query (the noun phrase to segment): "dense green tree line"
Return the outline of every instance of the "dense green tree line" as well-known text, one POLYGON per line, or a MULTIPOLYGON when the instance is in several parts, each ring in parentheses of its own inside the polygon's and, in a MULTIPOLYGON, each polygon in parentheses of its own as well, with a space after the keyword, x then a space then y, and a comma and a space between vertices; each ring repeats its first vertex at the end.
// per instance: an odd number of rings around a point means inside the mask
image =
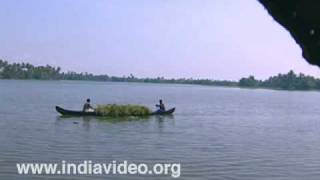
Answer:
POLYGON ((51 80, 86 80, 99 81, 122 82, 134 82, 157 83, 167 83, 190 84, 215 85, 218 86, 237 86, 237 83, 232 81, 214 81, 207 79, 201 80, 203 79, 187 79, 183 78, 179 79, 166 79, 162 77, 154 78, 138 78, 132 75, 128 76, 119 77, 115 76, 101 75, 95 75, 88 73, 64 72, 60 72, 62 68, 58 67, 53 67, 48 65, 44 66, 36 66, 26 63, 14 63, 10 64, 6 61, 0 60, 0 79, 28 79, 51 80))
POLYGON ((295 74, 292 70, 285 74, 278 74, 277 76, 273 76, 264 81, 258 80, 255 79, 254 76, 249 76, 248 78, 244 78, 240 79, 239 84, 240 87, 262 88, 278 89, 289 90, 320 90, 320 79, 314 78, 315 77, 305 75, 301 73, 299 75, 295 74))
POLYGON ((222 81, 206 79, 187 79, 183 78, 177 79, 166 79, 162 77, 154 78, 138 78, 132 75, 120 77, 104 75, 94 75, 89 73, 61 72, 61 67, 53 67, 49 65, 43 66, 35 66, 28 63, 11 63, 11 64, 4 60, 0 60, 0 79, 27 79, 50 80, 84 80, 99 81, 122 82, 134 82, 157 83, 165 83, 188 84, 210 85, 219 86, 245 87, 248 88, 268 88, 272 89, 295 90, 320 90, 320 79, 305 75, 301 73, 299 75, 295 74, 292 70, 286 74, 280 74, 271 77, 266 80, 257 80, 254 76, 250 76, 246 78, 242 78, 238 81, 222 81))
POLYGON ((59 79, 60 73, 61 68, 55 68, 48 65, 46 66, 34 66, 28 63, 14 63, 10 64, 6 61, 0 60, 0 78, 5 79, 59 79))

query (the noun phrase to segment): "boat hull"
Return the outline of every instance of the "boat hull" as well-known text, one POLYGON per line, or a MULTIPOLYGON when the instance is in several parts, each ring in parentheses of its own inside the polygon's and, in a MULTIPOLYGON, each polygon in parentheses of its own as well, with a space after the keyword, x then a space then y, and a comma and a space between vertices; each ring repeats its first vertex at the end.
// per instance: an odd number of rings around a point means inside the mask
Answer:
POLYGON ((171 108, 171 109, 164 111, 156 111, 150 114, 153 115, 172 115, 174 113, 175 109, 176 108, 171 108))
MULTIPOLYGON (((85 112, 81 111, 67 110, 62 108, 58 106, 56 106, 56 111, 62 115, 65 116, 101 116, 98 113, 94 112, 85 112)), ((156 111, 151 113, 150 115, 172 115, 174 113, 175 109, 176 108, 172 108, 166 111, 156 111)))
POLYGON ((79 111, 67 110, 62 108, 58 106, 56 106, 56 111, 60 113, 61 115, 70 116, 97 116, 99 115, 95 112, 87 112, 79 111))

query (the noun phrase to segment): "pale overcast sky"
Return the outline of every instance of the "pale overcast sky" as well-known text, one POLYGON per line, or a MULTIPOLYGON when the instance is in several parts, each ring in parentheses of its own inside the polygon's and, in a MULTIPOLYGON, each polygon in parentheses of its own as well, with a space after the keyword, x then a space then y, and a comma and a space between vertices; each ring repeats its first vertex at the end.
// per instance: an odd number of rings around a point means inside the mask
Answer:
POLYGON ((0 58, 13 62, 25 61, 38 65, 50 64, 56 66, 61 66, 64 71, 71 70, 96 74, 123 75, 133 74, 139 77, 153 77, 162 76, 170 78, 186 77, 235 80, 251 74, 261 79, 280 73, 285 73, 292 69, 296 71, 320 77, 320 72, 318 68, 307 64, 302 58, 300 49, 288 32, 273 20, 256 0, 76 0, 0 0, 0 58))

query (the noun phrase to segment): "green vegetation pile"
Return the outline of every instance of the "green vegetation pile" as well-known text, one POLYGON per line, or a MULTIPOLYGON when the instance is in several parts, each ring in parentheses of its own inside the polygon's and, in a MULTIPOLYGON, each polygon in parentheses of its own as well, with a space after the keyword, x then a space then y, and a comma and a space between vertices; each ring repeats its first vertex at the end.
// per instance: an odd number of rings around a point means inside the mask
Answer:
POLYGON ((132 104, 124 105, 108 104, 106 105, 98 105, 96 111, 97 109, 97 113, 102 116, 115 117, 138 116, 147 116, 151 114, 151 110, 147 107, 139 105, 130 105, 132 104))

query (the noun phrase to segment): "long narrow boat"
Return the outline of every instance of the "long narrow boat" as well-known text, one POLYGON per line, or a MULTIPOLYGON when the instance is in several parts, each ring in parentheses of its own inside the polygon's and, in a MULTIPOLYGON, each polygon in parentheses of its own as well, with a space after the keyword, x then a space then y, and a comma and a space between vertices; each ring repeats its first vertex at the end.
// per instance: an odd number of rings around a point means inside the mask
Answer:
POLYGON ((81 111, 67 110, 62 108, 58 106, 56 106, 56 111, 60 113, 61 115, 76 116, 97 116, 99 115, 95 112, 85 112, 81 111))
POLYGON ((171 108, 171 109, 164 111, 156 111, 151 113, 151 115, 172 115, 174 113, 175 109, 176 108, 171 108))
MULTIPOLYGON (((60 113, 61 115, 70 116, 101 116, 95 112, 85 112, 81 111, 67 110, 62 108, 58 106, 56 106, 56 111, 60 113)), ((166 111, 156 111, 151 113, 150 115, 170 115, 174 113, 175 109, 176 108, 172 108, 166 111)))

